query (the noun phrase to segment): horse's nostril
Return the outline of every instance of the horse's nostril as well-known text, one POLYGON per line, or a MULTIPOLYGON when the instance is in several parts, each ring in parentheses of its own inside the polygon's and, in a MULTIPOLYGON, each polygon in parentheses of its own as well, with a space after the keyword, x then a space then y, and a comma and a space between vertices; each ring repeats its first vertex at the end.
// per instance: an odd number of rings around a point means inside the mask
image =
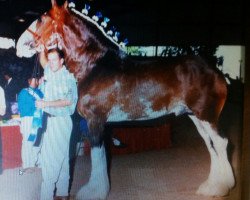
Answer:
POLYGON ((29 45, 30 48, 35 48, 36 46, 37 45, 33 42, 30 42, 29 45))

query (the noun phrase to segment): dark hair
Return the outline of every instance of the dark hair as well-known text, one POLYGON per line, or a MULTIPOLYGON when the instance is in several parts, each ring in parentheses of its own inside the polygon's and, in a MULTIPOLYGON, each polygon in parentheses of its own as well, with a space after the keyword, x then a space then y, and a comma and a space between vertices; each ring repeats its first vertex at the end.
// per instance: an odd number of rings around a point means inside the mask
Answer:
POLYGON ((12 77, 13 75, 13 73, 8 69, 4 69, 2 72, 3 75, 8 75, 6 76, 12 77))
POLYGON ((54 49, 50 49, 48 50, 48 54, 51 53, 57 52, 56 53, 58 54, 59 58, 63 58, 64 60, 64 53, 61 49, 57 48, 52 48, 54 49))

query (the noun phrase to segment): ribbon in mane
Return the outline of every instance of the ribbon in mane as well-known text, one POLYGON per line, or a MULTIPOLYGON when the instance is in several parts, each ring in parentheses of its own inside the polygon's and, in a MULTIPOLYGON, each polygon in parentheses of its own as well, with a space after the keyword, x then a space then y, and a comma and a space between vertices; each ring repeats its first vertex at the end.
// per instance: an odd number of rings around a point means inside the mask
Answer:
POLYGON ((107 34, 104 29, 105 28, 107 27, 107 23, 111 20, 108 19, 110 18, 104 17, 103 22, 102 21, 100 26, 98 23, 97 23, 102 16, 101 12, 97 12, 96 15, 92 16, 92 18, 88 16, 89 10, 90 10, 90 6, 87 4, 85 4, 85 8, 80 13, 79 11, 75 9, 75 4, 74 2, 70 2, 68 5, 69 9, 74 13, 79 16, 85 19, 96 26, 103 34, 108 39, 122 50, 124 50, 127 44, 128 44, 128 40, 127 38, 119 43, 118 42, 120 34, 119 32, 115 32, 115 28, 113 26, 109 31, 108 29, 107 34), (112 36, 113 34, 113 38, 112 36))

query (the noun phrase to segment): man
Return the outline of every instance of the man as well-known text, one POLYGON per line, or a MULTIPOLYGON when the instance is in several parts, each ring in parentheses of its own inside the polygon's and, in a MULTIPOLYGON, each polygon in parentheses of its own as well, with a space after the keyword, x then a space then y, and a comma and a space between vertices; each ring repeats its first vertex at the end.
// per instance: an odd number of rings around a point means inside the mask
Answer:
POLYGON ((41 165, 43 179, 41 191, 41 200, 52 200, 55 187, 56 185, 56 196, 60 196, 65 198, 68 194, 69 176, 69 149, 70 137, 72 129, 72 121, 70 116, 74 113, 77 101, 77 89, 76 80, 73 75, 66 68, 64 64, 63 52, 58 49, 52 49, 47 52, 47 58, 43 52, 40 53, 40 60, 41 64, 44 68, 44 99, 42 100, 36 101, 36 106, 43 109, 44 113, 48 115, 47 122, 47 127, 42 139, 41 149, 41 153, 39 161, 41 165))
POLYGON ((6 104, 6 113, 4 117, 6 119, 12 118, 11 117, 12 114, 11 109, 11 103, 17 101, 17 94, 19 93, 21 89, 20 84, 17 80, 18 79, 13 78, 13 74, 8 70, 4 70, 6 71, 3 71, 4 78, 6 81, 6 83, 4 87, 5 96, 6 104))
POLYGON ((22 168, 23 168, 20 172, 21 175, 23 171, 28 172, 32 172, 32 168, 35 167, 36 162, 39 149, 38 147, 33 146, 33 141, 29 139, 30 135, 33 131, 34 127, 34 121, 37 117, 37 115, 34 119, 34 114, 37 112, 42 112, 38 110, 37 110, 35 106, 35 101, 41 99, 43 96, 42 92, 37 88, 38 86, 38 80, 35 78, 31 78, 27 80, 30 87, 22 89, 20 93, 18 95, 18 108, 20 113, 21 121, 20 131, 23 137, 22 144, 21 157, 22 155, 22 168))

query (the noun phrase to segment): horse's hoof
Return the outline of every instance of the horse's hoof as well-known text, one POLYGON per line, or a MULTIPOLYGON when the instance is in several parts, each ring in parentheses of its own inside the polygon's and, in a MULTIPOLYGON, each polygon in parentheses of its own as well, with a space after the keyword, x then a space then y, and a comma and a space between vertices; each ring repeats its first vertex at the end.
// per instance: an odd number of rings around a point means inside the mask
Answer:
POLYGON ((221 183, 212 183, 211 181, 209 182, 208 180, 206 181, 201 184, 196 192, 198 195, 209 196, 224 196, 228 195, 229 191, 230 188, 225 184, 221 183))
POLYGON ((84 187, 80 189, 76 195, 75 200, 104 200, 106 199, 108 195, 108 191, 104 191, 100 192, 102 191, 97 192, 98 190, 99 189, 88 187, 84 187))
POLYGON ((82 196, 80 197, 81 196, 77 196, 73 199, 76 200, 104 200, 106 199, 96 198, 86 198, 82 196))

